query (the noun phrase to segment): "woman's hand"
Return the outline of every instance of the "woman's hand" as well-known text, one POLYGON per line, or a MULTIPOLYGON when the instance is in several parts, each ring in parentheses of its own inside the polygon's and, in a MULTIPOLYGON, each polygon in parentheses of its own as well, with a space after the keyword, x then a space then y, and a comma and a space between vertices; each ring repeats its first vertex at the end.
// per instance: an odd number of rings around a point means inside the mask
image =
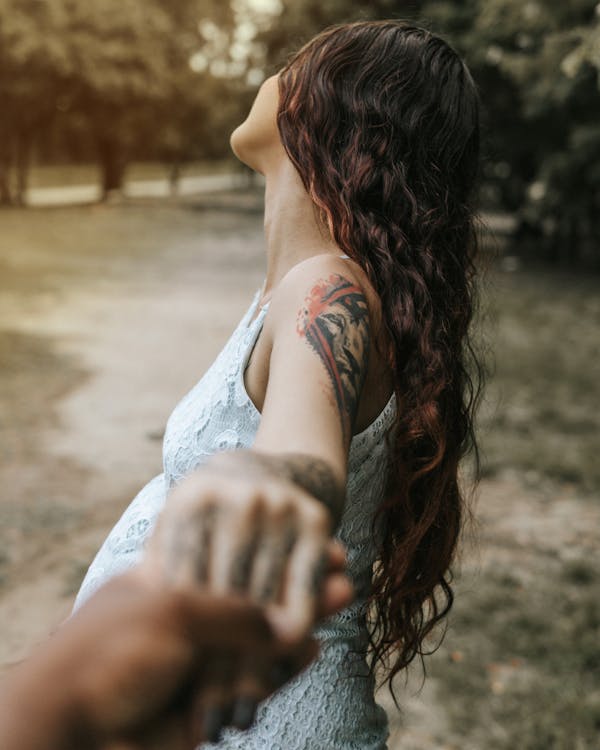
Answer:
POLYGON ((353 588, 344 573, 345 555, 341 544, 331 539, 332 518, 327 508, 296 483, 268 472, 262 467, 249 468, 247 450, 244 456, 231 452, 214 456, 212 460, 188 477, 172 492, 147 546, 143 567, 151 579, 164 580, 177 585, 198 585, 215 594, 241 594, 264 606, 267 617, 280 638, 293 644, 306 636, 319 618, 332 614, 351 600, 353 588))

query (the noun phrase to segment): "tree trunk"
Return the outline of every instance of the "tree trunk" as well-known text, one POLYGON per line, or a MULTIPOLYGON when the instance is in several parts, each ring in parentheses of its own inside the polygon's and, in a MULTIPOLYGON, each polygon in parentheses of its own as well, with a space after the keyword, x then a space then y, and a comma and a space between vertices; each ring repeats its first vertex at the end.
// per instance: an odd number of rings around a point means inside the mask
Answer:
POLYGON ((27 191, 31 151, 33 138, 31 132, 20 132, 16 144, 16 175, 17 179, 16 194, 16 203, 21 206, 26 206, 26 195, 27 191))
POLYGON ((97 139, 99 157, 101 170, 101 185, 102 195, 101 200, 106 201, 113 195, 122 193, 126 168, 126 161, 122 146, 116 140, 100 136, 97 139))
POLYGON ((169 183, 170 193, 171 197, 175 197, 178 195, 179 187, 179 183, 181 172, 181 162, 179 158, 175 158, 170 162, 169 175, 169 183))
POLYGON ((12 163, 10 146, 5 144, 0 153, 0 204, 5 206, 12 205, 13 199, 10 182, 11 174, 11 161, 12 163))

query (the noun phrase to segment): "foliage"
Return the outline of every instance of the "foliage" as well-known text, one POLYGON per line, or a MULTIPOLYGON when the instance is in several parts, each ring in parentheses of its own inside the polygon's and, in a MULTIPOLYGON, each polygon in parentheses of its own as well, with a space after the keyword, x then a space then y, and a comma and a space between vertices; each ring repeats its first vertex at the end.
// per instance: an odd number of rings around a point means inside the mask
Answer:
POLYGON ((344 0, 282 0, 282 14, 263 35, 268 66, 277 69, 288 53, 329 24, 363 18, 411 18, 446 37, 465 57, 481 91, 483 107, 484 154, 484 183, 481 194, 482 205, 517 213, 520 245, 550 260, 600 265, 600 109, 600 5, 597 0, 572 0, 567 3, 543 3, 539 0, 429 0, 414 2, 395 0, 349 3, 344 0))
POLYGON ((529 242, 529 250, 550 260, 600 265, 600 225, 595 218, 600 208, 600 18, 597 0, 577 0, 567 3, 520 2, 516 0, 477 0, 471 25, 456 40, 467 56, 480 84, 486 109, 486 128, 489 133, 487 175, 496 187, 496 198, 501 207, 516 211, 519 222, 519 239, 529 242), (513 92, 512 103, 508 99, 508 92, 513 92))
POLYGON ((243 77, 252 68, 269 73, 278 69, 290 53, 329 24, 359 19, 410 18, 442 34, 465 56, 482 94, 484 145, 482 207, 504 209, 517 215, 518 246, 549 260, 600 266, 600 29, 600 5, 597 0, 544 3, 539 0, 350 0, 280 0, 281 12, 273 16, 252 9, 247 0, 174 0, 168 4, 154 0, 96 0, 87 4, 69 0, 0 0, 0 93, 4 105, 0 131, 0 202, 9 200, 8 170, 18 166, 17 194, 24 192, 28 158, 34 143, 54 143, 57 139, 74 152, 95 150, 104 164, 105 190, 119 184, 128 158, 160 155, 175 161, 223 154, 229 149, 222 133, 230 132, 249 109, 257 89, 243 77), (235 34, 240 28, 251 41, 247 61, 237 60, 235 73, 214 73, 215 65, 234 60, 235 34), (206 50, 207 70, 195 74, 187 63, 200 50, 206 50), (217 31, 218 44, 202 35, 203 24, 217 31), (253 23, 257 33, 248 32, 248 20, 253 23))
MULTIPOLYGON (((51 127, 58 114, 67 113, 70 129, 84 131, 94 144, 103 166, 105 191, 119 187, 129 152, 141 140, 154 141, 163 122, 169 121, 169 110, 197 98, 198 88, 190 85, 189 58, 201 44, 197 24, 203 13, 209 12, 223 24, 231 23, 229 4, 196 0, 178 0, 168 3, 133 0, 106 0, 82 4, 74 0, 0 0, 0 87, 6 106, 2 127, 6 149, 4 156, 5 172, 11 156, 28 153, 36 136, 51 127)), ((5 200, 10 197, 5 184, 5 200)))

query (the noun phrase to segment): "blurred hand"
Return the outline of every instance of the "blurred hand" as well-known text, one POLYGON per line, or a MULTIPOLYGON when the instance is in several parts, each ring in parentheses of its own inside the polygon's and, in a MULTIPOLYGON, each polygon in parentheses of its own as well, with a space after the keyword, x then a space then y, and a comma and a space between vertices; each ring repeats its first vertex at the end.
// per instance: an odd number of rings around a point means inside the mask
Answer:
POLYGON ((151 580, 163 580, 175 585, 196 585, 211 593, 242 595, 264 607, 267 618, 280 638, 289 643, 298 642, 308 635, 318 619, 330 615, 351 601, 353 594, 351 583, 345 574, 345 552, 343 546, 331 538, 332 519, 328 510, 310 494, 291 481, 264 475, 242 476, 226 469, 235 467, 235 455, 221 457, 221 464, 205 466, 189 476, 173 490, 147 545, 143 567, 151 580))
POLYGON ((136 569, 107 583, 30 658, 15 669, 3 689, 0 734, 3 749, 33 750, 43 745, 48 750, 113 747, 140 748, 168 748, 191 750, 202 740, 216 736, 223 720, 214 714, 212 680, 217 673, 219 694, 246 696, 246 704, 237 710, 240 723, 250 724, 256 702, 265 697, 317 655, 317 643, 307 638, 290 648, 273 637, 272 630, 257 605, 234 599, 216 598, 193 589, 152 584, 136 569), (261 665, 248 676, 245 665, 250 654, 252 663, 261 665), (214 664, 228 665, 226 670, 214 671, 214 664))

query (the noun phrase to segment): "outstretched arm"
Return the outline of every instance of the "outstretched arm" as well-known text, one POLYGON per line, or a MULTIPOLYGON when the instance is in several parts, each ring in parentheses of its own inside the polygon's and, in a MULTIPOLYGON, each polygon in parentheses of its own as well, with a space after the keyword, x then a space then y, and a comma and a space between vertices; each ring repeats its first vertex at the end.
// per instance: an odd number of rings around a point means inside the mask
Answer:
MULTIPOLYGON (((370 329, 366 297, 350 266, 337 258, 306 260, 287 274, 275 290, 262 332, 271 348, 268 379, 260 424, 252 449, 217 453, 188 479, 186 492, 180 491, 166 505, 147 548, 146 566, 151 576, 185 584, 192 582, 216 593, 238 592, 263 605, 271 626, 284 642, 296 642, 307 636, 322 610, 332 611, 350 602, 353 591, 349 581, 343 574, 345 557, 342 545, 331 538, 341 518, 345 500, 348 452, 369 357, 370 329)), ((227 713, 225 693, 217 691, 213 697, 215 716, 227 713)))
POLYGON ((348 452, 368 363, 371 336, 367 301, 363 290, 348 264, 332 258, 323 273, 323 259, 318 259, 321 272, 317 274, 314 258, 289 272, 274 294, 265 331, 272 344, 267 391, 260 424, 252 451, 237 451, 234 458, 241 472, 266 472, 293 481, 322 503, 330 512, 335 527, 339 522, 344 503, 348 452))
POLYGON ((369 358, 370 328, 366 296, 352 267, 339 259, 319 257, 298 264, 283 279, 274 292, 263 331, 270 349, 269 374, 259 427, 252 449, 217 453, 196 472, 194 498, 188 502, 168 503, 150 548, 156 551, 155 562, 171 578, 193 579, 220 591, 247 591, 256 601, 276 603, 280 613, 285 610, 292 631, 303 632, 313 623, 320 575, 339 555, 328 542, 340 520, 345 498, 348 451, 369 358), (295 615, 293 628, 288 616, 295 615))

